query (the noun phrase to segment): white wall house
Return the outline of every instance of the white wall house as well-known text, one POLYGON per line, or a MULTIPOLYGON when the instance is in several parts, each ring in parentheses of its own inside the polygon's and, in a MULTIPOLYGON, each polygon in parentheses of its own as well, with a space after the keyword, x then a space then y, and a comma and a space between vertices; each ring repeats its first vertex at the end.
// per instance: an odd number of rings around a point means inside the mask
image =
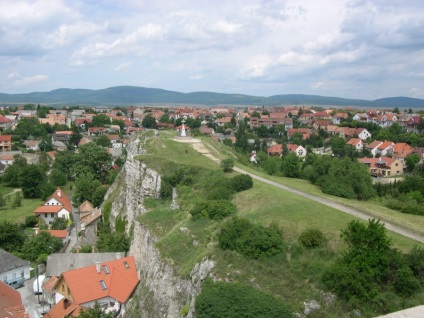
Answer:
POLYGON ((30 262, 21 259, 7 252, 0 248, 0 279, 5 282, 10 282, 17 278, 21 278, 28 279, 30 278, 30 262))

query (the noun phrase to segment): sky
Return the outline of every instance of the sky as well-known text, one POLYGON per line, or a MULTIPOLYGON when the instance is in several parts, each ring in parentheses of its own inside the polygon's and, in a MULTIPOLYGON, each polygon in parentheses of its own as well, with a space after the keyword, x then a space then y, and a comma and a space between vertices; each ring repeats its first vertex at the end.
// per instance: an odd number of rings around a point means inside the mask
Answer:
POLYGON ((0 93, 25 93, 63 88, 78 88, 97 89, 125 85, 159 88, 183 92, 207 91, 265 96, 284 94, 307 94, 365 99, 399 96, 424 98, 424 0, 414 0, 210 0, 0 0, 0 93))

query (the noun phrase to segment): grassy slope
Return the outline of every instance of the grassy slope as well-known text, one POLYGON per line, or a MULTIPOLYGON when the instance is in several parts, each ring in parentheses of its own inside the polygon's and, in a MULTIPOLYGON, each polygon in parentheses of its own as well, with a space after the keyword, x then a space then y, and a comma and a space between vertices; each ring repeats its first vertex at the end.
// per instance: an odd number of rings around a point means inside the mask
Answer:
POLYGON ((38 206, 42 204, 42 201, 39 199, 22 199, 22 204, 20 207, 12 208, 12 204, 15 194, 8 195, 13 189, 2 186, 0 186, 0 191, 6 198, 6 206, 0 208, 0 222, 5 221, 14 222, 20 223, 24 221, 27 216, 32 215, 32 213, 38 206))
MULTIPOLYGON (((262 260, 250 260, 234 252, 224 251, 217 247, 217 236, 221 223, 205 220, 191 221, 189 213, 190 207, 194 200, 192 192, 186 186, 180 189, 179 199, 181 210, 171 211, 169 201, 147 200, 145 205, 152 210, 138 219, 161 238, 157 245, 163 257, 175 266, 180 275, 188 277, 194 264, 206 256, 218 261, 213 275, 219 278, 251 285, 269 292, 284 300, 293 311, 301 312, 303 300, 314 299, 323 304, 322 286, 320 280, 323 272, 331 265, 337 254, 344 246, 340 238, 340 232, 353 217, 328 207, 259 182, 254 182, 254 188, 237 194, 233 201, 238 207, 239 215, 262 224, 277 222, 283 231, 284 238, 287 243, 286 255, 262 260), (296 238, 303 230, 311 227, 321 229, 330 241, 328 248, 311 251, 299 249, 296 238), (188 228, 181 232, 181 227, 188 228)), ((205 157, 194 153, 187 145, 171 142, 169 134, 165 133, 150 144, 149 153, 139 159, 154 165, 161 172, 165 172, 179 164, 193 164, 219 170, 218 165, 205 157), (161 164, 160 160, 165 160, 166 164, 161 164)), ((346 315, 346 305, 341 301, 337 301, 332 307, 325 307, 313 317, 338 317, 346 315)), ((394 245, 403 250, 407 250, 416 243, 397 235, 391 235, 394 245)), ((411 305, 422 302, 422 294, 411 300, 411 305)), ((209 144, 215 149, 219 149, 220 145, 209 144)))

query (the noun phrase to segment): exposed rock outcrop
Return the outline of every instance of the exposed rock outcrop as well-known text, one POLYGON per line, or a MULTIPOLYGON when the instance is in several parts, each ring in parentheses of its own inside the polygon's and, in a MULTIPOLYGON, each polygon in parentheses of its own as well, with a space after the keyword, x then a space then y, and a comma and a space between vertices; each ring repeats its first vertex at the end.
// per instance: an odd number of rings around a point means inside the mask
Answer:
POLYGON ((178 277, 172 265, 164 261, 155 245, 158 239, 148 228, 137 221, 137 216, 149 211, 142 205, 146 197, 159 198, 161 180, 160 175, 138 160, 137 156, 143 154, 143 142, 137 137, 132 137, 127 150, 127 159, 125 164, 114 184, 109 190, 106 197, 113 201, 111 206, 110 221, 113 229, 118 216, 126 221, 126 232, 133 235, 129 255, 134 255, 141 282, 127 308, 126 316, 135 317, 162 317, 175 318, 180 317, 180 312, 183 307, 187 317, 194 317, 194 303, 196 296, 200 293, 203 280, 210 274, 214 266, 214 261, 205 259, 195 265, 188 280, 178 277))

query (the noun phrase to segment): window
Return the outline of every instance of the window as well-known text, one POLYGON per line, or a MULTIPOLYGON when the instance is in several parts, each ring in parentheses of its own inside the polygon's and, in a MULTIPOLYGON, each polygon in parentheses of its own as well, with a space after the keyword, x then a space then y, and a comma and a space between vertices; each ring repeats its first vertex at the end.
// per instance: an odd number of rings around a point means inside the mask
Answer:
POLYGON ((128 269, 130 267, 127 261, 124 261, 123 263, 126 269, 128 269))
POLYGON ((103 270, 105 274, 109 274, 110 273, 108 267, 105 265, 101 266, 103 267, 103 270))
POLYGON ((51 218, 54 218, 54 213, 51 213, 51 218))
POLYGON ((107 287, 104 281, 102 280, 99 282, 102 289, 105 290, 107 289, 107 287))

